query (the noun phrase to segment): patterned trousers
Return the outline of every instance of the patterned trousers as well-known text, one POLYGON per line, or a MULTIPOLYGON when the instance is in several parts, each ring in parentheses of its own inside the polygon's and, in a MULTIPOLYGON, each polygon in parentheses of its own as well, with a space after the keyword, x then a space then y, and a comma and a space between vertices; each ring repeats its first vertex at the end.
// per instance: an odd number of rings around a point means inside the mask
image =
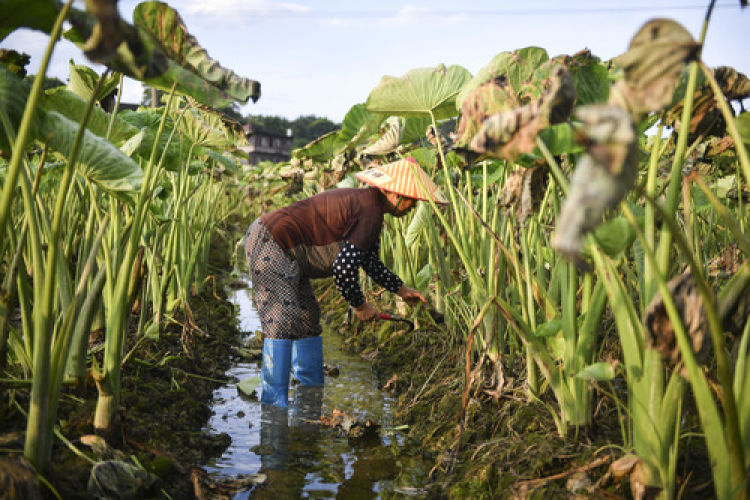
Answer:
POLYGON ((322 331, 320 324, 320 308, 313 291, 309 278, 303 275, 297 262, 288 255, 277 243, 264 225, 257 218, 251 225, 246 235, 245 252, 251 276, 254 303, 261 321, 264 338, 285 339, 296 339, 320 335, 322 331))

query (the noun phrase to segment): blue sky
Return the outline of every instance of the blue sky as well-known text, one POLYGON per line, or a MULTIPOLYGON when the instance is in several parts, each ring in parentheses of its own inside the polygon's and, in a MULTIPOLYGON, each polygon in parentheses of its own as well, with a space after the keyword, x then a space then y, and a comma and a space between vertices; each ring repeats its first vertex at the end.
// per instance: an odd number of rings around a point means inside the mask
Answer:
MULTIPOLYGON (((535 45, 545 48, 551 56, 574 53, 585 48, 605 60, 624 52, 633 34, 649 19, 666 16, 679 22, 698 39, 707 2, 670 0, 555 1, 531 0, 524 2, 498 1, 444 1, 440 0, 401 2, 386 0, 372 2, 333 0, 174 0, 166 2, 179 11, 189 30, 213 58, 242 76, 261 81, 262 94, 259 102, 242 105, 241 113, 278 115, 290 118, 312 114, 340 121, 351 106, 364 101, 383 75, 399 76, 414 68, 458 64, 475 74, 499 52, 535 45)), ((738 0, 719 0, 709 26, 703 57, 709 66, 729 65, 750 76, 750 7, 741 11, 738 0)), ((29 70, 35 73, 47 40, 46 35, 22 29, 0 42, 0 46, 27 52, 33 56, 29 70)), ((77 63, 88 63, 80 50, 68 42, 58 43, 49 73, 66 81, 70 57, 77 63)), ((124 100, 139 103, 142 92, 139 82, 127 81, 124 100)), ((120 14, 129 21, 137 1, 119 0, 120 14)))

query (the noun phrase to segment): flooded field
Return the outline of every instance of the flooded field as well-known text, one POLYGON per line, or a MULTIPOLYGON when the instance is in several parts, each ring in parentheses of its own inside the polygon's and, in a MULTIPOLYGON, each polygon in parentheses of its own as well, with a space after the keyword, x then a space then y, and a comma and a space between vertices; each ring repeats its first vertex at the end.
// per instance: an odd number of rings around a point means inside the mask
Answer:
MULTIPOLYGON (((267 406, 240 396, 234 381, 215 390, 212 416, 208 424, 210 432, 230 434, 232 442, 222 456, 205 467, 213 475, 234 477, 259 473, 265 476, 265 484, 239 494, 234 498, 401 498, 419 496, 428 473, 420 459, 420 451, 413 446, 396 429, 399 424, 392 419, 393 399, 379 390, 376 377, 368 361, 341 351, 342 336, 326 328, 323 334, 325 364, 339 368, 337 377, 327 376, 323 388, 303 388, 291 385, 289 409, 267 406), (320 415, 330 416, 335 408, 361 421, 370 420, 380 425, 379 437, 356 439, 342 436, 335 430, 319 424, 320 415)), ((236 304, 241 331, 253 332, 261 327, 252 305, 250 288, 232 292, 231 300, 236 304)), ((226 375, 233 380, 260 379, 260 362, 238 362, 226 375)))

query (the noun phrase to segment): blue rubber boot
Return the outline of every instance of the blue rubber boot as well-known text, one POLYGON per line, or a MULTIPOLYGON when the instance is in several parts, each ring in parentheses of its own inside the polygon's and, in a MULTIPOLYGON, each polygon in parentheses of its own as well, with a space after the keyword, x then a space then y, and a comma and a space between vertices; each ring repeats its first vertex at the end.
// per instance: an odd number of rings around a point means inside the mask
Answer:
POLYGON ((293 341, 292 354, 292 366, 294 377, 299 381, 301 386, 313 387, 324 386, 323 360, 322 337, 318 336, 302 338, 293 341))
POLYGON ((288 339, 264 339, 261 373, 261 385, 262 389, 261 402, 280 407, 288 407, 288 394, 292 347, 292 340, 288 339))

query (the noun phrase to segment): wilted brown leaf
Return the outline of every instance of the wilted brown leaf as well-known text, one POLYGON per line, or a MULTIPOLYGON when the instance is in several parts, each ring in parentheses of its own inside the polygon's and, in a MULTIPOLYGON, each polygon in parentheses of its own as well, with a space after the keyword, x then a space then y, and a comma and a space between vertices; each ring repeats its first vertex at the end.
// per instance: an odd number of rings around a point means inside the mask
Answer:
MULTIPOLYGON (((691 341, 693 350, 699 363, 705 362, 713 349, 708 335, 705 306, 699 292, 696 288, 693 276, 689 273, 684 273, 670 280, 667 284, 687 334, 691 341)), ((681 354, 675 338, 674 327, 667 314, 661 294, 657 293, 645 311, 644 321, 649 337, 646 342, 660 352, 666 364, 670 367, 676 366, 681 360, 681 354)), ((683 367, 681 374, 687 379, 687 374, 683 367)))
POLYGON ((669 19, 654 19, 645 24, 632 39, 627 52, 615 58, 615 62, 623 68, 625 73, 625 88, 617 87, 628 102, 627 109, 636 116, 660 109, 670 103, 676 82, 685 63, 695 58, 699 48, 698 44, 687 30, 678 23, 669 19))
MULTIPOLYGON (((717 105, 714 94, 709 84, 705 83, 697 89, 694 96, 693 111, 690 123, 690 132, 692 136, 701 135, 706 136, 710 135, 721 136, 725 134, 725 124, 720 110, 717 105)), ((750 79, 728 66, 721 66, 713 69, 714 75, 726 99, 740 101, 750 95, 750 79)), ((665 117, 665 125, 679 129, 681 116, 683 108, 682 100, 670 108, 665 117)))
POLYGON ((579 139, 587 148, 572 176, 568 195, 563 204, 553 239, 553 246, 566 255, 575 256, 582 250, 584 234, 599 225, 605 212, 616 206, 630 189, 637 175, 638 155, 637 135, 630 115, 624 110, 616 106, 606 105, 589 105, 577 109, 576 116, 582 123, 579 133, 579 139))
POLYGON ((546 68, 549 76, 541 82, 542 94, 539 98, 523 106, 496 114, 484 121, 476 134, 471 140, 468 148, 475 152, 493 157, 512 160, 522 153, 530 153, 536 146, 536 138, 539 132, 550 125, 564 121, 570 116, 576 97, 576 89, 566 67, 558 64, 553 68, 546 68))
POLYGON ((544 195, 547 180, 546 169, 539 167, 533 167, 531 168, 520 168, 510 173, 498 198, 498 205, 508 207, 513 206, 515 216, 518 223, 523 224, 527 219, 531 215, 535 212, 544 195))

